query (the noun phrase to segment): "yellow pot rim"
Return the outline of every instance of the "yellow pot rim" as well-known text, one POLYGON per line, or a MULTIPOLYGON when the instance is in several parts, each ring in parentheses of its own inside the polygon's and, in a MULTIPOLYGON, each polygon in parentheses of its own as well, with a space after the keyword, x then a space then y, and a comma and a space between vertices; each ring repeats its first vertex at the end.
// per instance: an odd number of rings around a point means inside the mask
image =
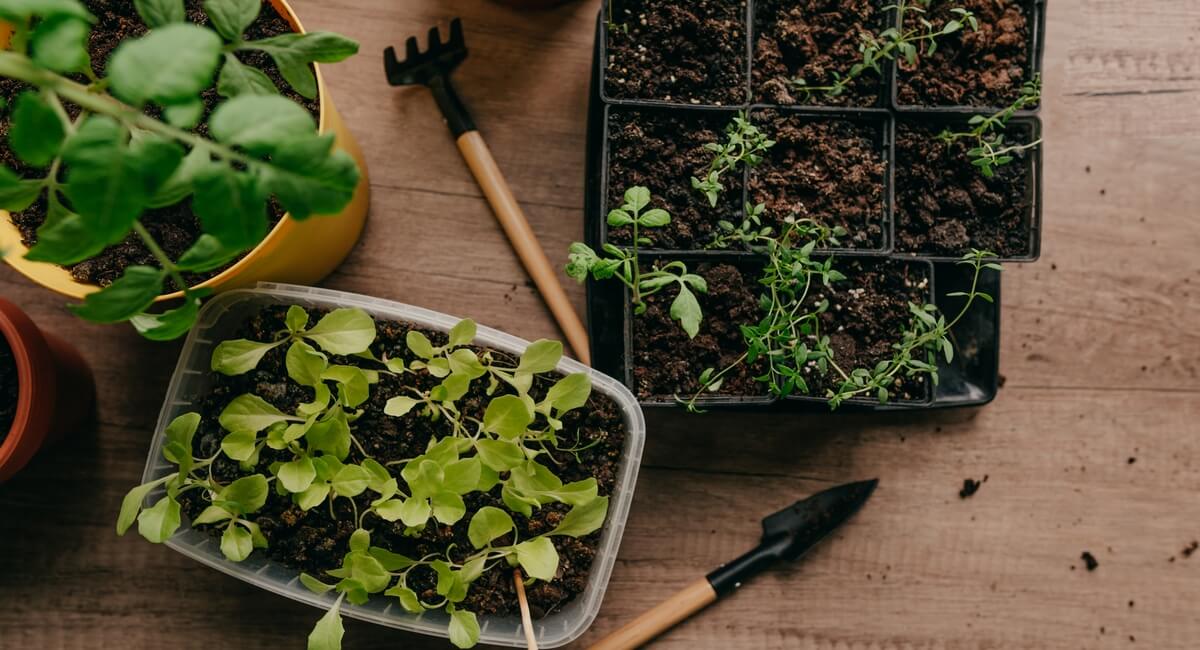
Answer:
MULTIPOLYGON (((4 261, 21 273, 46 287, 75 299, 81 299, 89 294, 100 290, 100 286, 75 280, 67 268, 51 263, 30 261, 23 257, 28 250, 21 242, 20 236, 7 211, 0 211, 0 245, 5 244, 6 235, 11 235, 14 241, 7 242, 10 248, 3 257, 4 261)), ((239 275, 251 264, 253 257, 275 247, 280 240, 285 240, 298 223, 286 212, 264 239, 231 266, 220 273, 189 288, 194 289, 220 287, 239 275)), ((318 97, 318 131, 325 134, 330 110, 328 95, 320 65, 314 63, 318 97)), ((291 26, 296 33, 306 33, 300 19, 286 0, 270 0, 273 7, 291 26)), ((182 290, 158 296, 154 302, 161 302, 182 299, 182 290)), ((7 41, 8 34, 2 34, 3 41, 7 41)))

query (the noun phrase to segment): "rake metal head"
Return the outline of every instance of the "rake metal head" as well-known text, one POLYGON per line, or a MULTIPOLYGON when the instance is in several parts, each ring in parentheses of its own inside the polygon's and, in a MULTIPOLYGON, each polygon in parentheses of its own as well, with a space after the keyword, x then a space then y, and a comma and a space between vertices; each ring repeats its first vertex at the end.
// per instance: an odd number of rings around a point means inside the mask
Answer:
POLYGON ((416 36, 407 39, 405 60, 401 61, 397 58, 395 48, 388 47, 384 54, 386 72, 389 83, 394 86, 419 84, 428 85, 432 79, 446 76, 466 58, 468 53, 465 42, 461 19, 456 18, 451 21, 449 41, 442 43, 438 27, 429 29, 428 48, 424 53, 420 51, 416 36))

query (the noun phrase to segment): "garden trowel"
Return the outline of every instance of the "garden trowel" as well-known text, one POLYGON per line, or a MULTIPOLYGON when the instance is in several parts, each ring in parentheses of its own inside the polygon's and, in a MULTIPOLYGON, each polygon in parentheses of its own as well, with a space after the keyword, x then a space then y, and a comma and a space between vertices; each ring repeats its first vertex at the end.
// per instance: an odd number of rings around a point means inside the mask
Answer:
POLYGON ((590 650, 624 650, 639 647, 719 599, 732 593, 748 580, 777 562, 797 559, 855 514, 871 495, 879 481, 869 480, 838 486, 813 495, 763 519, 763 536, 759 546, 694 582, 673 596, 594 645, 590 650))

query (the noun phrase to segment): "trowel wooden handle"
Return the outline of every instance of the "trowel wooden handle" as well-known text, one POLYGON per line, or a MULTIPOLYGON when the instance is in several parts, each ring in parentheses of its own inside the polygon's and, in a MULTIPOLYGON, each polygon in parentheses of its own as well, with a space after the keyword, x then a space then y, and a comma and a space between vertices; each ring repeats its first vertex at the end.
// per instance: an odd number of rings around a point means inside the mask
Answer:
POLYGON ((458 137, 457 144, 469 167, 485 194, 514 249, 556 320, 576 358, 590 367, 590 353, 586 329, 571 304, 556 272, 542 249, 485 142, 478 131, 470 130, 458 137))
POLYGON ((649 641, 717 600, 717 593, 706 578, 701 578, 665 601, 592 646, 589 650, 627 650, 640 647, 649 641))

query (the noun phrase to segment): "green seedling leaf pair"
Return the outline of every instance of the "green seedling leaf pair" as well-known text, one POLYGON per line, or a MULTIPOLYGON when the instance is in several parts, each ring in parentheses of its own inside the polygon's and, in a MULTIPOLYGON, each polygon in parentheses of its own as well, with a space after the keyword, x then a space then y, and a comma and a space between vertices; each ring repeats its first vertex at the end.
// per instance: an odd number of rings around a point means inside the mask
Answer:
POLYGON ((134 5, 150 29, 146 35, 122 41, 104 67, 106 77, 97 77, 87 49, 94 18, 78 0, 25 0, 0 7, 0 16, 14 27, 11 50, 0 54, 0 75, 33 87, 16 98, 8 138, 14 154, 30 167, 47 170, 42 178, 21 178, 9 169, 0 170, 0 210, 22 211, 44 196, 48 214, 27 259, 72 266, 135 234, 155 258, 156 266, 129 266, 122 277, 72 308, 79 317, 98 323, 130 322, 150 340, 175 339, 189 330, 208 291, 189 288, 183 274, 213 271, 257 245, 268 232, 267 205, 272 197, 296 219, 339 212, 350 202, 361 173, 348 153, 333 148, 333 135, 320 135, 308 110, 278 94, 264 73, 237 60, 236 52, 256 50, 268 53, 294 90, 311 99, 317 90, 311 63, 340 61, 358 51, 353 41, 328 33, 290 34, 252 42, 241 36, 258 15, 262 3, 246 0, 208 0, 203 4, 214 29, 186 22, 182 0, 137 0, 134 5), (204 234, 177 259, 170 258, 139 220, 145 211, 190 199, 204 234), (218 79, 218 89, 228 98, 207 117, 207 138, 191 132, 207 113, 200 95, 218 79), (147 313, 160 295, 182 290, 184 303, 162 313, 147 313), (78 119, 69 119, 65 104, 77 104, 83 111, 78 119), (91 83, 84 87, 63 75, 83 74, 91 83), (162 120, 144 114, 152 106, 160 110, 162 120))
POLYGON ((697 335, 704 314, 695 293, 707 293, 707 285, 703 277, 689 272, 685 262, 674 261, 647 271, 642 269, 639 258, 639 246, 651 243, 639 233, 641 227, 660 227, 669 223, 670 215, 658 208, 643 212, 653 199, 646 187, 632 187, 625 192, 623 206, 609 213, 608 224, 613 227, 628 225, 632 228, 633 246, 628 250, 609 244, 603 246, 606 257, 599 256, 591 247, 577 241, 569 247, 569 261, 566 267, 566 274, 582 283, 590 276, 596 280, 619 279, 629 289, 635 314, 643 314, 648 307, 643 299, 673 286, 677 292, 669 311, 671 317, 678 322, 692 339, 697 335))
MULTIPOLYGON (((309 317, 303 309, 297 306, 291 306, 286 319, 288 331, 272 342, 262 342, 243 339, 220 342, 213 352, 210 368, 214 371, 230 376, 243 374, 257 367, 268 352, 287 343, 309 342, 332 354, 347 356, 366 352, 375 339, 376 331, 373 319, 363 310, 346 308, 333 310, 324 316, 311 328, 307 327, 309 317)), ((312 387, 328 367, 316 358, 319 353, 310 346, 304 345, 293 356, 292 349, 288 353, 288 373, 301 384, 312 387)))
POLYGON ((692 177, 691 181, 692 187, 705 195, 711 206, 715 208, 718 204, 720 195, 726 189, 720 180, 724 174, 738 171, 742 166, 755 167, 762 161, 762 154, 775 145, 775 141, 771 140, 747 118, 745 112, 740 112, 726 128, 725 142, 715 142, 704 145, 705 149, 714 154, 713 158, 706 173, 702 178, 692 177))

